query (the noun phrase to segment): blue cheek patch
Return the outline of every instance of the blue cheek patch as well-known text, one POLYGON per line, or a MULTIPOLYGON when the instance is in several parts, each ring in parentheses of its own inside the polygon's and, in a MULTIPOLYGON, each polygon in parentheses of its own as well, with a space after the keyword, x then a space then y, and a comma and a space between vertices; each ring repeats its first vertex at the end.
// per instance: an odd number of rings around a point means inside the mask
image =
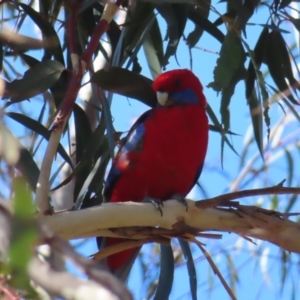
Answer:
POLYGON ((199 104, 199 100, 195 92, 190 89, 185 89, 185 90, 169 94, 169 98, 174 105, 191 104, 199 104))

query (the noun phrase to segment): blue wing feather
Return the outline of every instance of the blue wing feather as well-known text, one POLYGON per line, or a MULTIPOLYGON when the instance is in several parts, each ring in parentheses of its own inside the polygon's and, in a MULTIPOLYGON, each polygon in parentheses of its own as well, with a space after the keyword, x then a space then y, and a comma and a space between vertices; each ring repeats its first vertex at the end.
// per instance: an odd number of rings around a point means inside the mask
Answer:
MULTIPOLYGON (((141 151, 142 149, 143 142, 145 131, 144 122, 148 119, 152 112, 152 110, 149 110, 142 114, 131 128, 123 144, 119 150, 118 154, 123 153, 129 152, 134 150, 137 151, 141 151)), ((104 189, 104 197, 105 201, 109 201, 112 194, 114 188, 121 174, 120 170, 113 162, 106 181, 104 189)))

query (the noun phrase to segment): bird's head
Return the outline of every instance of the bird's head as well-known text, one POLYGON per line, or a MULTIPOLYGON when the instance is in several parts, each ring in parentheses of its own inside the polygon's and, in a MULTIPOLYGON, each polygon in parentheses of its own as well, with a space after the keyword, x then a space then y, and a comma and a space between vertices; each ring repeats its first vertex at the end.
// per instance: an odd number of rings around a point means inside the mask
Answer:
POLYGON ((203 89, 202 85, 199 80, 190 70, 186 69, 178 69, 166 72, 158 76, 155 80, 153 84, 153 89, 157 94, 157 98, 158 102, 161 107, 167 107, 177 105, 194 104, 203 106, 205 109, 206 105, 206 101, 205 97, 203 93, 203 89))

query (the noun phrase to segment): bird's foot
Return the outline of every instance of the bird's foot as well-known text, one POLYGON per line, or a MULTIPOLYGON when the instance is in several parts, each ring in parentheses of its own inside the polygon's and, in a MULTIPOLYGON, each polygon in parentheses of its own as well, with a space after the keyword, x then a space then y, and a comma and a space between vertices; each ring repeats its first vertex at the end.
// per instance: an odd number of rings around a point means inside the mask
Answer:
POLYGON ((187 212, 188 210, 188 204, 185 198, 185 197, 180 194, 177 193, 175 194, 170 198, 173 199, 174 199, 181 203, 185 206, 187 212))
POLYGON ((154 205, 156 209, 160 212, 161 216, 163 216, 162 208, 163 206, 163 202, 159 199, 147 196, 148 197, 146 197, 141 201, 145 203, 150 203, 154 205))

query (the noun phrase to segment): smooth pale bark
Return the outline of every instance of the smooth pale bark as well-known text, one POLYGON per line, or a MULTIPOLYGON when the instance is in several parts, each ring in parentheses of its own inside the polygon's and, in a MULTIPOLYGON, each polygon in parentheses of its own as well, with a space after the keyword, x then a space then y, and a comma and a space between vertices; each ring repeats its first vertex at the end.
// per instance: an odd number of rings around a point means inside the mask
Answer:
MULTIPOLYGON (((73 239, 96 236, 117 236, 117 234, 109 230, 109 228, 119 228, 137 226, 144 227, 148 226, 153 227, 158 227, 166 229, 173 229, 175 224, 182 223, 198 229, 203 233, 207 232, 210 233, 230 232, 250 238, 256 238, 273 243, 289 251, 300 253, 300 225, 294 222, 279 217, 274 213, 251 206, 241 206, 237 209, 233 208, 197 208, 194 201, 188 200, 188 212, 179 202, 172 200, 164 201, 163 212, 163 217, 152 204, 127 202, 125 203, 108 203, 101 206, 91 208, 79 211, 73 211, 58 213, 51 216, 40 217, 39 220, 50 228, 60 236, 66 239, 73 239)), ((143 237, 142 231, 137 235, 133 235, 132 238, 138 239, 143 237)))

